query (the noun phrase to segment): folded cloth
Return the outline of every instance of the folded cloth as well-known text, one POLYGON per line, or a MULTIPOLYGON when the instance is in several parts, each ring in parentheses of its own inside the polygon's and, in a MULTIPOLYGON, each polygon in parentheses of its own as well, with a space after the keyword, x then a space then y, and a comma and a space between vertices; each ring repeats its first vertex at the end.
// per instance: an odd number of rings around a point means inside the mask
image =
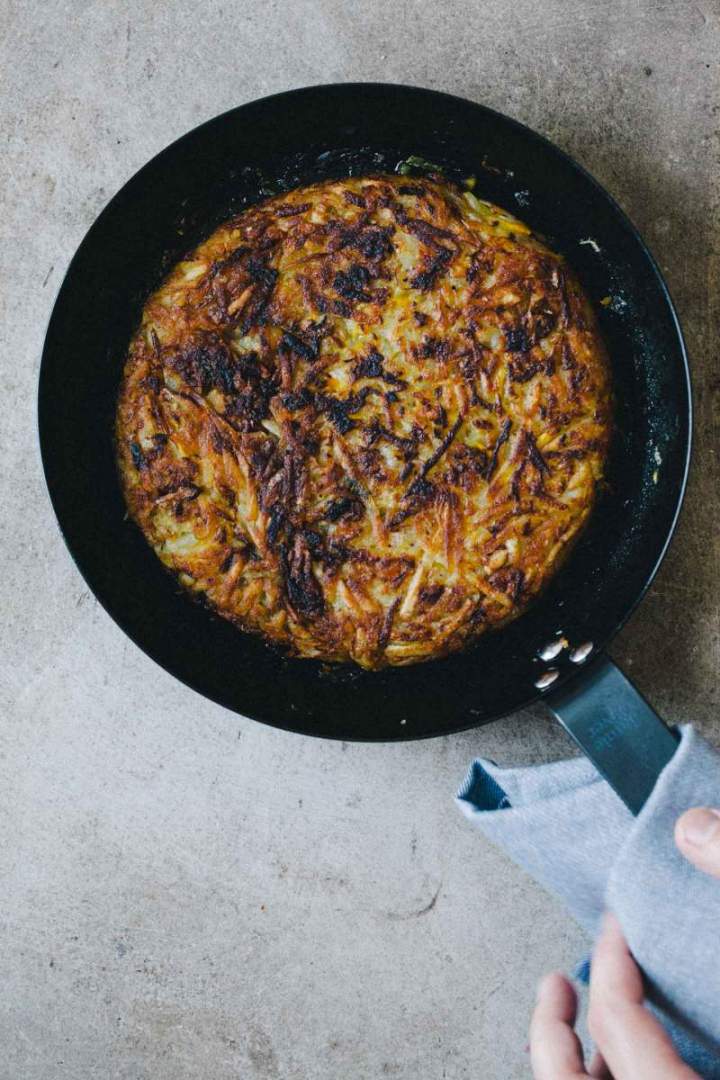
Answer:
POLYGON ((640 815, 635 819, 587 759, 581 758, 533 767, 504 769, 482 758, 474 761, 456 799, 462 811, 486 836, 566 904, 578 922, 594 937, 604 908, 612 910, 620 922, 631 950, 646 976, 649 1003, 671 1035, 680 1056, 707 1080, 720 1080, 720 882, 698 871, 679 854, 673 840, 674 823, 683 811, 694 806, 720 806, 720 755, 689 726, 683 727, 677 751, 660 776, 640 815))

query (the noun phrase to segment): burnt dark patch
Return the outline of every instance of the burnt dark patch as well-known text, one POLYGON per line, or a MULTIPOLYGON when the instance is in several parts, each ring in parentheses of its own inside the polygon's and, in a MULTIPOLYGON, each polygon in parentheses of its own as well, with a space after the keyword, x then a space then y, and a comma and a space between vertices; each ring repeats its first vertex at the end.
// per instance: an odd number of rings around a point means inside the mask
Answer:
POLYGON ((464 420, 464 415, 459 415, 437 448, 423 464, 420 475, 423 479, 427 474, 438 462, 446 452, 456 436, 464 420))
POLYGON ((561 359, 561 365, 564 370, 571 371, 577 367, 577 362, 570 344, 567 340, 564 340, 562 344, 561 359))
POLYGON ((388 475, 385 461, 379 451, 373 448, 359 448, 355 454, 354 461, 357 465, 358 471, 365 481, 371 479, 383 484, 387 479, 388 475))
POLYGON ((536 302, 530 310, 528 315, 529 335, 535 345, 550 334, 554 328, 557 322, 557 313, 545 302, 541 301, 536 302))
POLYGON ((247 432, 254 430, 270 415, 270 401, 276 390, 275 384, 268 379, 246 388, 229 400, 225 407, 225 415, 239 430, 247 432))
POLYGON ((406 381, 394 373, 387 371, 384 367, 384 359, 378 351, 374 350, 359 361, 355 367, 354 376, 355 381, 361 378, 377 378, 393 386, 403 387, 407 385, 406 381))
POLYGON ((279 348, 287 352, 292 352, 306 360, 311 361, 315 360, 319 353, 319 339, 317 335, 313 336, 302 337, 298 334, 290 331, 285 331, 280 339, 279 348))
POLYGON ((419 348, 419 354, 421 358, 426 359, 432 358, 442 362, 448 359, 451 349, 450 342, 446 339, 439 338, 434 336, 426 336, 423 340, 419 348))
POLYGON ((377 649, 379 653, 383 653, 389 642, 394 619, 400 600, 394 600, 385 613, 378 637, 377 642, 377 649))
POLYGON ((435 495, 435 489, 434 485, 423 477, 419 477, 409 487, 407 493, 408 498, 424 503, 426 503, 435 495))
POLYGON ((526 431, 524 434, 524 447, 529 459, 536 468, 541 472, 545 474, 549 474, 550 470, 545 459, 539 449, 534 436, 531 432, 526 431))
POLYGON ((477 377, 482 366, 480 361, 478 350, 466 352, 460 355, 457 360, 460 373, 465 381, 470 384, 471 392, 473 396, 473 404, 477 405, 479 402, 479 396, 474 381, 477 377))
POLYGON ((388 528, 394 528, 416 513, 430 504, 434 499, 437 493, 434 485, 423 477, 418 477, 409 487, 402 498, 400 509, 388 520, 388 528))
POLYGON ((336 291, 343 297, 350 300, 363 301, 371 300, 367 289, 371 276, 367 268, 359 264, 353 264, 345 271, 338 271, 333 278, 333 285, 336 291))
POLYGON ((376 417, 368 427, 365 440, 366 446, 370 447, 380 440, 383 439, 393 445, 407 455, 414 456, 417 450, 417 444, 425 438, 424 434, 421 429, 414 429, 409 436, 402 436, 384 427, 376 417))
POLYGON ((306 388, 301 390, 284 394, 281 397, 281 404, 287 411, 292 412, 298 411, 303 408, 311 404, 312 399, 306 388))
POLYGON ((510 419, 506 418, 499 433, 489 459, 485 476, 486 480, 490 481, 495 470, 497 464, 499 452, 501 448, 507 441, 509 437, 512 425, 510 419))
POLYGON ((285 450, 283 459, 281 497, 285 505, 297 506, 301 498, 304 472, 301 457, 297 454, 295 446, 289 445, 285 450))
POLYGON ((511 381, 519 383, 526 383, 531 379, 539 372, 545 370, 545 362, 536 360, 526 353, 518 353, 516 359, 511 360, 508 365, 508 373, 511 381))
POLYGON ((578 365, 572 371, 570 377, 570 384, 573 391, 578 392, 586 382, 587 378, 587 369, 578 365))
POLYGON ((345 497, 331 501, 325 509, 324 514, 325 519, 331 522, 336 522, 342 519, 355 519, 359 517, 364 513, 364 509, 363 505, 358 498, 350 497, 345 497))
POLYGON ((259 380, 263 377, 263 373, 260 364, 258 353, 254 351, 249 351, 234 358, 234 369, 237 375, 243 380, 247 382, 255 382, 259 380))
POLYGON ((247 265, 247 270, 253 281, 260 283, 270 289, 274 288, 278 278, 278 271, 269 267, 259 259, 253 257, 248 260, 247 265))
POLYGON ((357 250, 369 260, 375 262, 379 261, 391 254, 394 249, 390 238, 394 230, 390 227, 367 227, 357 231, 347 246, 357 250))
POLYGON ((277 242, 273 237, 260 241, 254 249, 246 246, 240 246, 224 259, 214 262, 210 272, 211 290, 220 311, 224 312, 224 318, 231 319, 226 310, 232 300, 241 294, 247 282, 241 275, 246 273, 255 287, 250 298, 235 316, 236 321, 240 321, 242 332, 246 332, 255 324, 262 325, 265 320, 267 307, 270 303, 278 275, 277 271, 267 265, 266 259, 277 242))
POLYGON ((440 599, 443 595, 445 590, 443 585, 432 585, 421 588, 418 597, 421 604, 427 607, 434 606, 440 599))
POLYGON ((258 282, 250 300, 243 310, 243 317, 240 325, 241 333, 246 334, 254 326, 265 325, 268 308, 272 299, 273 287, 262 282, 258 282))
POLYGON ((445 478, 448 483, 469 489, 477 478, 486 476, 488 467, 489 457, 485 451, 463 445, 459 445, 454 448, 451 459, 445 473, 445 478))
POLYGON ((234 376, 238 366, 229 348, 221 339, 209 336, 205 339, 187 343, 177 352, 166 356, 165 364, 176 371, 193 390, 204 396, 214 389, 219 390, 226 394, 232 393, 235 387, 234 376))
POLYGON ((177 498, 178 500, 175 509, 176 516, 182 513, 187 502, 191 502, 197 499, 201 493, 202 489, 197 485, 193 483, 186 483, 178 492, 177 498))
POLYGON ((453 252, 441 246, 435 253, 424 265, 421 269, 410 278, 411 286, 421 291, 429 291, 434 288, 439 276, 445 272, 453 256, 453 252))
POLYGON ((543 477, 551 471, 548 464, 538 448, 533 435, 527 431, 523 431, 518 442, 517 455, 519 463, 513 474, 510 487, 511 493, 515 501, 520 499, 521 483, 523 478, 532 494, 540 495, 544 489, 543 477), (529 473, 527 471, 528 466, 533 466, 534 471, 529 473))
POLYGON ((230 550, 226 555, 219 567, 220 573, 225 574, 229 572, 236 558, 236 551, 230 550))
POLYGON ((221 453, 232 450, 232 442, 229 435, 217 426, 213 426, 210 435, 210 440, 213 448, 217 453, 221 453))
POLYGON ((523 325, 510 328, 506 328, 504 332, 506 350, 510 352, 528 352, 532 344, 528 336, 527 331, 523 325))
POLYGON ((254 430, 270 414, 270 401, 277 391, 276 375, 266 376, 260 366, 256 353, 248 353, 236 358, 232 392, 226 400, 224 416, 234 427, 245 432, 254 430))
POLYGON ((154 354, 156 359, 160 359, 161 355, 161 347, 158 336, 154 328, 151 328, 150 333, 151 342, 153 347, 154 354))
POLYGON ((276 503, 270 510, 266 536, 268 544, 271 548, 274 547, 281 532, 287 520, 285 511, 282 505, 276 503))
POLYGON ((326 415, 336 429, 341 434, 346 434, 355 426, 355 422, 351 419, 350 414, 357 412, 361 408, 370 392, 370 388, 365 388, 345 399, 336 398, 330 395, 315 394, 315 404, 319 411, 326 415))
POLYGON ((478 601, 469 616, 469 623, 471 627, 476 628, 484 625, 487 620, 487 614, 484 605, 481 601, 478 601))
POLYGON ((355 426, 354 422, 350 418, 340 402, 336 401, 326 404, 323 410, 328 416, 331 421, 340 434, 346 434, 355 426))
POLYGON ((442 246, 442 241, 449 241, 454 242, 455 238, 452 232, 437 227, 421 219, 417 219, 406 217, 403 223, 405 228, 424 243, 430 246, 442 246))
POLYGON ((475 252, 471 258, 471 263, 466 274, 466 280, 472 284, 480 274, 489 274, 493 268, 493 260, 491 255, 480 252, 475 252))
POLYGON ((403 388, 407 386, 407 382, 396 374, 385 370, 383 373, 382 378, 385 382, 398 387, 403 388))
POLYGON ((250 464, 254 478, 262 482, 275 472, 280 467, 275 440, 269 436, 253 439, 250 448, 250 464))
POLYGON ((297 614, 307 617, 318 617, 324 609, 324 599, 321 587, 312 570, 312 557, 307 538, 299 532, 294 535, 291 545, 280 545, 280 564, 282 568, 287 598, 290 605, 297 614))
POLYGON ((322 551, 318 554, 318 559, 324 567, 331 570, 335 570, 346 562, 351 560, 354 556, 354 550, 341 542, 330 538, 326 538, 322 551))
POLYGON ((249 255, 252 249, 242 244, 223 259, 215 261, 212 265, 210 271, 210 276, 215 277, 223 272, 234 268, 240 265, 245 257, 249 255))
POLYGON ((366 378, 377 378, 383 376, 383 368, 384 358, 378 351, 374 350, 361 359, 356 366, 354 374, 355 379, 366 378))
POLYGON ((285 218, 299 215, 307 212, 311 207, 311 203, 302 203, 302 204, 279 206, 274 210, 278 217, 285 218))
POLYGON ((301 533, 307 544, 313 558, 319 559, 323 557, 325 546, 322 534, 316 530, 308 528, 304 528, 301 533))
POLYGON ((548 451, 544 457, 559 461, 576 461, 583 460, 587 457, 590 447, 587 449, 575 448, 548 451))
POLYGON ((523 570, 515 568, 503 568, 490 575, 488 579, 494 588, 498 588, 509 596, 511 600, 515 603, 520 599, 524 588, 525 579, 523 570))

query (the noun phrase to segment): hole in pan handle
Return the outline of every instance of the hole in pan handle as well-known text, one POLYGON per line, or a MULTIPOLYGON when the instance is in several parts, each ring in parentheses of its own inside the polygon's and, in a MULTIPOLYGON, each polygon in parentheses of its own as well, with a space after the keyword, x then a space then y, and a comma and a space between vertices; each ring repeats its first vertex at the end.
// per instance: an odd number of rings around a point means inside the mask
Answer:
POLYGON ((639 813, 650 794, 662 770, 672 758, 678 745, 677 737, 655 712, 626 676, 608 657, 601 655, 578 683, 554 692, 545 700, 567 731, 634 815, 639 813))

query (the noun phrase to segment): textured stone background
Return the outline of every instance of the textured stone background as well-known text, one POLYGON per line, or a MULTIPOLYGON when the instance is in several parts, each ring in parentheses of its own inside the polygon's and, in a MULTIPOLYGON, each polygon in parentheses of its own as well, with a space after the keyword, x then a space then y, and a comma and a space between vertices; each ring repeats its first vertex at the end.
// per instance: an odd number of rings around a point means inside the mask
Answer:
POLYGON ((402 81, 453 91, 507 112, 556 140, 609 187, 645 235, 667 275, 686 329, 695 375, 697 419, 694 474, 679 534, 657 583, 613 649, 657 707, 674 720, 693 720, 718 741, 718 419, 719 81, 720 9, 713 0, 522 0, 310 2, 172 3, 3 0, 0 15, 1 242, 2 596, 0 819, 2 994, 0 998, 1 1080, 231 1080, 373 1080, 386 1076, 404 1080, 513 1080, 527 1075, 526 1026, 536 979, 547 967, 572 965, 585 943, 560 908, 466 826, 450 799, 470 757, 480 751, 504 762, 541 761, 570 753, 567 741, 541 708, 452 739, 390 747, 324 744, 269 730, 223 711, 178 685, 129 643, 88 594, 58 535, 45 494, 36 445, 34 403, 39 357, 52 300, 74 249, 105 202, 143 163, 178 135, 221 110, 274 91, 317 82, 356 79, 402 81))

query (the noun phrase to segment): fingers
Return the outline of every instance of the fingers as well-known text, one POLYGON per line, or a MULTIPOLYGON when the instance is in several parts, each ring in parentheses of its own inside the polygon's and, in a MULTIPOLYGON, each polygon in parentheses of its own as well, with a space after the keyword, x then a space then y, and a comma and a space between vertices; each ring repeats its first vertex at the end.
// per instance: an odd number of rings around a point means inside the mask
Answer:
POLYGON ((641 974, 633 960, 616 919, 606 915, 603 931, 593 954, 588 1022, 589 1030, 612 1074, 619 1080, 659 1080, 699 1080, 696 1073, 683 1064, 675 1052, 668 1035, 644 1007, 644 992, 641 974))
POLYGON ((593 955, 588 1026, 598 1049, 586 1073, 581 1044, 573 1029, 577 1008, 577 1000, 571 984, 559 973, 547 976, 541 983, 530 1029, 531 1059, 535 1080, 613 1080, 659 1080, 701 1080, 698 1075, 680 1060, 665 1030, 644 1007, 644 988, 641 974, 631 955, 616 918, 608 914, 593 955))
POLYGON ((531 1059, 535 1080, 570 1080, 587 1076, 584 1068, 581 1044, 573 1029, 577 1007, 576 995, 568 980, 558 973, 553 973, 544 977, 539 987, 537 1003, 533 1014, 530 1031, 530 1041, 531 1059))
POLYGON ((678 819, 675 829, 675 841, 682 854, 700 870, 720 879, 720 810, 706 808, 696 808, 687 811, 678 819))

